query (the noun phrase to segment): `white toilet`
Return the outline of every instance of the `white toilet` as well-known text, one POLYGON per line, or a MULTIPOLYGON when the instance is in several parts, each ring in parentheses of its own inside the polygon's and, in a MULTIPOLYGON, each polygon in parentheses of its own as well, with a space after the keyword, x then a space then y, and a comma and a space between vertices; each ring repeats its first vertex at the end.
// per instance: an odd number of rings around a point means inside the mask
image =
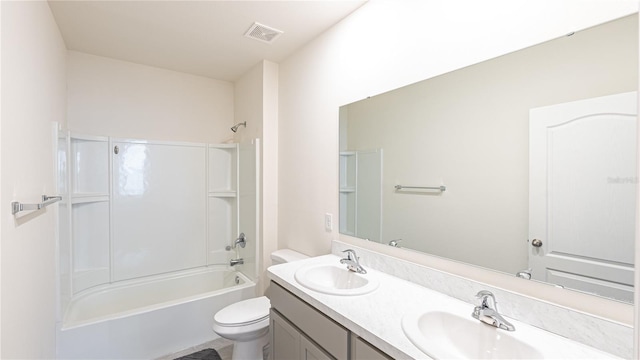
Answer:
MULTIPOLYGON (((233 355, 231 360, 263 360, 263 348, 269 343, 269 319, 270 301, 266 296, 244 300, 230 305, 217 312, 214 317, 213 330, 222 337, 234 341, 233 355)), ((275 265, 308 258, 307 256, 289 249, 276 250, 271 254, 272 264, 275 265)))

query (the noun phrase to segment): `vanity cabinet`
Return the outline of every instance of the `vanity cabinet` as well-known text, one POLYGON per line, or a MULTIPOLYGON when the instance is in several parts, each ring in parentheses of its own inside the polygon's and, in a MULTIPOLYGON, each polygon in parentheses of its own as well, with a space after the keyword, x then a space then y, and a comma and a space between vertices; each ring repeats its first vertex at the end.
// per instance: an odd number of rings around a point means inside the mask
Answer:
POLYGON ((295 359, 314 360, 331 360, 335 358, 330 355, 309 339, 293 325, 285 319, 276 311, 272 310, 270 314, 271 348, 271 358, 276 359, 291 360, 295 359))
POLYGON ((268 294, 270 298, 272 308, 270 313, 271 359, 284 360, 312 359, 363 360, 383 360, 392 359, 339 324, 280 286, 272 281, 268 294))
POLYGON ((362 339, 352 334, 351 355, 351 360, 392 360, 392 358, 362 339))

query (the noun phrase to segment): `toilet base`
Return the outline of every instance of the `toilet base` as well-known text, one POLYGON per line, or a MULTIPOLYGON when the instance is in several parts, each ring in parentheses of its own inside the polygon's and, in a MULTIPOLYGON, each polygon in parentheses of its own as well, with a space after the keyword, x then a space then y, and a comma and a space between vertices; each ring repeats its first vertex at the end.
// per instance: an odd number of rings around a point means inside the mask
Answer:
POLYGON ((256 339, 248 341, 234 341, 233 349, 232 360, 261 360, 265 359, 264 354, 264 349, 269 343, 269 334, 267 331, 264 335, 256 339))

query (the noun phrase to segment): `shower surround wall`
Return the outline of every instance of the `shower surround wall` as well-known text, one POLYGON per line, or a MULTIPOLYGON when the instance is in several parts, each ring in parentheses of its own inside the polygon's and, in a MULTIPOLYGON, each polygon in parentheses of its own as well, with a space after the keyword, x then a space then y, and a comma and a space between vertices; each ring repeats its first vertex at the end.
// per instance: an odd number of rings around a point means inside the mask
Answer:
POLYGON ((60 206, 61 232, 60 241, 61 306, 64 310, 72 298, 95 286, 205 266, 217 265, 226 269, 230 258, 241 256, 247 257, 247 267, 243 268, 251 278, 255 278, 255 259, 257 232, 255 228, 256 196, 255 145, 243 144, 210 144, 123 139, 73 134, 59 139, 60 191, 64 198, 60 206), (249 246, 242 254, 226 250, 241 230, 247 234, 249 246), (238 215, 241 204, 246 209, 241 222, 238 215), (243 175, 240 182, 239 170, 243 175))

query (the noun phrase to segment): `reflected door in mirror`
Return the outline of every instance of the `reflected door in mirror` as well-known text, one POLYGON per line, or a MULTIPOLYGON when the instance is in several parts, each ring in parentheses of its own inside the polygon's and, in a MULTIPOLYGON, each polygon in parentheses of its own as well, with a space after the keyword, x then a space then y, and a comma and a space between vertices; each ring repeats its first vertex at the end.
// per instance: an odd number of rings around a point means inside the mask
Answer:
POLYGON ((533 109, 530 113, 530 238, 531 243, 529 260, 533 279, 540 280, 624 301, 633 301, 633 280, 636 179, 636 114, 637 92, 631 92, 533 109))

